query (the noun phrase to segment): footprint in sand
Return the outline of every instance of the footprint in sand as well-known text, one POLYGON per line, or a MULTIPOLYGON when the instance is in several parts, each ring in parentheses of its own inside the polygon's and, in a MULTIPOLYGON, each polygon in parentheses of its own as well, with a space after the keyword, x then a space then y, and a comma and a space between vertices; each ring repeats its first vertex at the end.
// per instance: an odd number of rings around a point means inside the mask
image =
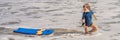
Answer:
POLYGON ((104 13, 104 11, 100 11, 99 13, 102 14, 100 13, 104 13))
POLYGON ((13 38, 7 38, 10 40, 16 40, 13 38))
POLYGON ((14 21, 12 22, 1 23, 0 25, 11 25, 16 24, 20 24, 20 22, 14 21))
POLYGON ((118 18, 120 18, 120 14, 116 15, 118 16, 112 16, 113 19, 118 18))
POLYGON ((78 12, 76 11, 72 11, 70 12, 63 12, 65 13, 72 14, 76 14, 78 12))
POLYGON ((28 8, 24 8, 18 9, 21 11, 27 11, 31 9, 41 9, 38 7, 26 7, 28 8))
POLYGON ((61 8, 57 8, 59 9, 53 9, 47 10, 44 12, 51 12, 60 11, 64 10, 61 8))
POLYGON ((114 34, 109 37, 113 38, 110 40, 119 40, 120 36, 120 33, 115 33, 117 34, 114 34))
POLYGON ((38 12, 34 11, 35 12, 31 12, 25 13, 25 16, 28 16, 38 14, 38 12))
POLYGON ((104 22, 104 24, 115 24, 120 23, 120 21, 114 21, 110 22, 104 22))
POLYGON ((119 40, 117 39, 110 39, 113 40, 119 40))
POLYGON ((110 26, 107 24, 103 25, 101 25, 98 27, 104 31, 111 31, 111 26, 110 26))
POLYGON ((113 11, 116 13, 120 13, 120 11, 113 11))
POLYGON ((51 15, 54 16, 64 16, 64 14, 53 14, 55 15, 51 15))
POLYGON ((120 38, 120 33, 116 33, 118 34, 114 34, 110 36, 112 38, 114 38, 110 40, 119 40, 120 38))
POLYGON ((119 4, 120 0, 119 0, 116 2, 108 3, 110 4, 118 6, 120 6, 120 2, 119 4))
POLYGON ((108 8, 108 10, 113 10, 117 8, 118 7, 112 7, 108 8))
POLYGON ((19 24, 21 23, 21 20, 19 19, 11 19, 7 20, 5 19, 0 21, 2 21, 0 24, 1 25, 8 25, 19 24), (7 21, 4 21, 5 20, 7 21))
POLYGON ((12 3, 2 3, 4 4, 0 4, 0 7, 8 7, 13 5, 9 5, 12 3))
POLYGON ((42 18, 42 16, 31 16, 33 17, 29 17, 32 18, 42 18))
POLYGON ((19 12, 17 12, 11 12, 11 14, 15 14, 19 12))

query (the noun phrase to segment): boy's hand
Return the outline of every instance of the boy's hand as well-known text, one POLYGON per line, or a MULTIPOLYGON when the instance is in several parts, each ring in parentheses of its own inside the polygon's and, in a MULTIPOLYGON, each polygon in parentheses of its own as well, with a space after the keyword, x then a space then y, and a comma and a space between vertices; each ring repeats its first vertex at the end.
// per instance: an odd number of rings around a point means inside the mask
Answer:
POLYGON ((84 24, 83 22, 81 26, 84 26, 85 22, 84 24))
POLYGON ((96 19, 94 20, 98 20, 95 14, 93 14, 93 17, 96 19))
POLYGON ((44 31, 46 29, 43 27, 42 26, 41 31, 44 31))
POLYGON ((85 21, 86 20, 82 19, 82 23, 81 27, 84 26, 85 21))
POLYGON ((85 23, 85 21, 86 20, 82 19, 82 23, 85 23))
POLYGON ((98 20, 96 17, 95 20, 98 20))

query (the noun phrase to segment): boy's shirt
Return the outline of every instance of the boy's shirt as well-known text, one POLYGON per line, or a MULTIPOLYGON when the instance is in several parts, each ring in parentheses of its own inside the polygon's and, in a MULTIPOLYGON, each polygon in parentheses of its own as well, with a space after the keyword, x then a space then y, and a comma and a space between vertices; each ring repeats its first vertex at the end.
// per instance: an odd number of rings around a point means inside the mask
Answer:
POLYGON ((90 12, 83 12, 82 20, 83 19, 85 19, 85 22, 90 23, 92 23, 92 17, 93 13, 91 9, 90 12))

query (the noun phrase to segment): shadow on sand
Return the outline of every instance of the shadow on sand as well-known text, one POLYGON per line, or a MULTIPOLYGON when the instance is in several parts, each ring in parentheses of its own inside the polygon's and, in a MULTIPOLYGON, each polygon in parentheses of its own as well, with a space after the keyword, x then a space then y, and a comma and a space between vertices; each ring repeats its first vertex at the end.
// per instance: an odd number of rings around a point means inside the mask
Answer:
MULTIPOLYGON (((53 28, 55 29, 55 33, 53 33, 53 36, 59 36, 65 34, 73 34, 75 33, 80 34, 84 34, 82 33, 84 32, 75 30, 69 29, 57 28, 53 28)), ((30 37, 33 36, 34 37, 36 35, 28 35, 24 34, 16 33, 13 32, 14 29, 7 28, 1 27, 0 28, 0 35, 15 35, 22 36, 26 36, 30 37)))

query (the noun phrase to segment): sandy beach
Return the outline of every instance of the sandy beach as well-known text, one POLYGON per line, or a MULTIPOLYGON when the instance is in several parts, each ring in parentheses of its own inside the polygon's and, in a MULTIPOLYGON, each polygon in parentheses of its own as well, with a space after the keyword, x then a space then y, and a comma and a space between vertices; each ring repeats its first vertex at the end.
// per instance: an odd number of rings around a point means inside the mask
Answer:
POLYGON ((120 28, 119 26, 120 24, 120 0, 89 0, 91 1, 85 0, 0 0, 0 40, 120 40, 120 30, 119 32, 120 28), (98 20, 93 19, 93 21, 97 26, 98 24, 99 29, 97 33, 100 33, 100 35, 85 36, 84 33, 84 29, 85 28, 81 27, 81 25, 82 9, 84 4, 86 3, 89 2, 92 10, 94 11, 97 16, 98 20), (35 35, 29 35, 17 33, 15 33, 12 31, 16 29, 20 27, 29 28, 40 28, 44 27, 45 28, 51 28, 56 30, 54 34, 50 35, 43 35, 39 36, 35 35))

